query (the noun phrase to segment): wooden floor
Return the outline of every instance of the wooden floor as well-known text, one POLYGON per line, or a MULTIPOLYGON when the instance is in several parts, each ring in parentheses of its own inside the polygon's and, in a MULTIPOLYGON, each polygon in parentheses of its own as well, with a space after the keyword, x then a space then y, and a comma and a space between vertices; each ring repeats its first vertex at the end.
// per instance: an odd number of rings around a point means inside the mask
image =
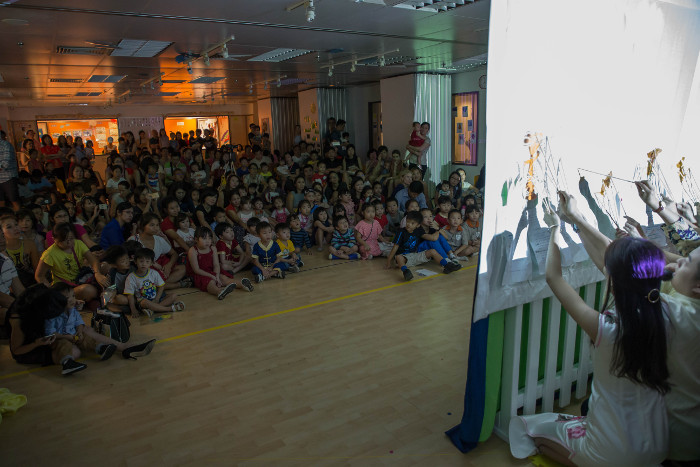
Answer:
MULTIPOLYGON (((28 404, 0 424, 0 465, 240 465, 465 466, 528 465, 511 457, 507 445, 495 437, 467 456, 455 449, 443 432, 460 422, 465 384, 475 260, 459 272, 402 282, 399 270, 385 271, 383 259, 364 262, 331 262, 317 254, 303 259, 308 262, 304 272, 257 285, 253 294, 236 291, 223 302, 199 292, 181 291, 188 310, 160 322, 133 323, 132 343, 154 337, 160 339, 152 355, 128 362, 117 356, 106 362, 86 358, 89 369, 69 377, 61 377, 58 367, 37 368, 18 365, 11 358, 6 344, 0 345, 0 386, 28 397, 28 404)), ((426 268, 438 271, 436 264, 426 268)))

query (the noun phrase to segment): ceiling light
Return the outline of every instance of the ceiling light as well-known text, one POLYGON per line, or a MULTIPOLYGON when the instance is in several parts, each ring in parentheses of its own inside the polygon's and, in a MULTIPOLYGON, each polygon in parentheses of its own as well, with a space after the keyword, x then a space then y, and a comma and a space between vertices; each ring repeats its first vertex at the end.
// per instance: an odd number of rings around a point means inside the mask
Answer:
POLYGON ((351 65, 350 71, 353 72, 357 71, 356 70, 357 61, 356 63, 356 61, 353 61, 351 65))
POLYGON ((306 22, 310 22, 314 21, 315 17, 315 10, 313 2, 313 0, 309 0, 306 5, 306 22))
POLYGON ((227 46, 225 43, 222 47, 221 52, 222 57, 224 58, 228 58, 229 56, 227 46))
POLYGON ((285 61, 291 59, 310 53, 312 51, 305 49, 278 48, 273 50, 248 59, 247 61, 254 61, 277 62, 285 61))
POLYGON ((109 54, 112 56, 145 57, 155 57, 172 44, 172 42, 158 41, 148 41, 140 40, 122 39, 114 50, 109 54))

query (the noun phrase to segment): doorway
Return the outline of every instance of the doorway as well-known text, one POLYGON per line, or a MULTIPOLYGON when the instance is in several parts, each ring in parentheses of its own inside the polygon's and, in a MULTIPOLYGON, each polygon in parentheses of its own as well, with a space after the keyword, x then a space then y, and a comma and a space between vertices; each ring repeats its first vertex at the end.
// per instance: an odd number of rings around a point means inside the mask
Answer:
POLYGON ((369 148, 373 148, 375 149, 383 145, 383 136, 382 119, 381 100, 376 102, 371 102, 368 104, 369 110, 369 148))

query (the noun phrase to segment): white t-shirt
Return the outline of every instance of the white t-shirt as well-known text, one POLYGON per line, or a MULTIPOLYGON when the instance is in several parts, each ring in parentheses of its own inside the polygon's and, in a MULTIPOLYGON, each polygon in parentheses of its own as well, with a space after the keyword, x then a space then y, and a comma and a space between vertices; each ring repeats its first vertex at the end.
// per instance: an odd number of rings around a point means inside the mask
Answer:
POLYGON ((8 257, 3 254, 0 254, 0 292, 5 294, 9 294, 12 283, 13 278, 17 277, 17 274, 15 266, 12 260, 8 257))
POLYGON ((665 397, 669 426, 669 459, 682 461, 700 459, 700 314, 700 299, 694 299, 680 294, 665 284, 664 291, 669 293, 662 293, 662 299, 668 306, 668 345, 667 362, 671 389, 665 397))
POLYGON ((112 178, 109 178, 106 183, 106 188, 109 189, 118 189, 118 184, 123 181, 127 181, 123 177, 116 181, 112 178))
MULTIPOLYGON (((160 257, 169 253, 172 248, 169 242, 165 239, 158 235, 154 235, 154 247, 153 249, 156 262, 160 257)), ((133 240, 137 241, 146 247, 140 239, 138 233, 137 235, 130 237, 129 240, 133 240)))
POLYGON ((194 243, 194 235, 195 231, 194 229, 190 227, 187 231, 182 231, 184 230, 178 229, 176 232, 179 237, 183 239, 185 243, 189 245, 193 245, 194 243))
POLYGON ((157 297, 158 289, 164 285, 164 281, 158 272, 152 269, 149 269, 145 276, 138 276, 136 272, 133 272, 128 275, 125 282, 124 293, 128 295, 133 295, 137 301, 142 299, 153 300, 157 297))

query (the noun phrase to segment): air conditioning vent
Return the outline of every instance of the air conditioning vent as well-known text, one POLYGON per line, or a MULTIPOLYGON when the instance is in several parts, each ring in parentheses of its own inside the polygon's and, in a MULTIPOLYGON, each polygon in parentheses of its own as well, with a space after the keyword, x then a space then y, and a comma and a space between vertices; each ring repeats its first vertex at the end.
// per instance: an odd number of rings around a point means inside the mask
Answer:
POLYGON ((62 78, 50 78, 49 81, 51 83, 82 83, 83 79, 62 78))
POLYGON ((106 55, 112 52, 114 49, 110 48, 100 47, 79 47, 57 46, 56 51, 57 54, 66 54, 89 55, 106 55))

